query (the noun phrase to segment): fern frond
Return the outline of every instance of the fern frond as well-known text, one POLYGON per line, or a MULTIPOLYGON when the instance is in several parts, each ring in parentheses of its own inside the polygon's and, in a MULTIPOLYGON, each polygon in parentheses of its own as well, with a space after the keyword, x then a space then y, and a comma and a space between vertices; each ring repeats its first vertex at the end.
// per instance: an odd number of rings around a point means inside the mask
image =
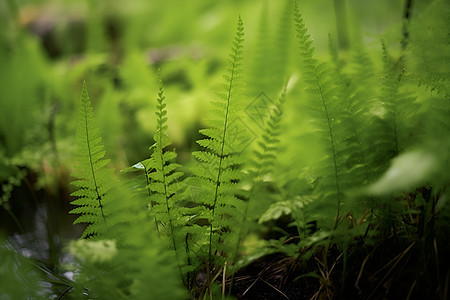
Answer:
POLYGON ((392 152, 386 157, 395 157, 412 143, 409 136, 421 131, 417 125, 417 114, 418 106, 415 102, 415 97, 412 96, 410 92, 404 91, 403 87, 407 81, 409 75, 408 71, 399 64, 402 60, 394 61, 390 55, 386 44, 382 40, 382 50, 383 70, 382 85, 379 98, 381 106, 384 110, 381 120, 385 130, 383 133, 387 143, 392 145, 388 152, 392 152))
POLYGON ((361 45, 356 50, 354 54, 354 73, 348 74, 344 71, 337 52, 333 55, 333 77, 335 78, 337 99, 342 102, 343 106, 341 113, 341 125, 337 128, 345 137, 344 145, 337 152, 345 161, 345 168, 353 175, 343 179, 343 186, 350 189, 356 185, 364 185, 369 183, 375 179, 374 170, 378 170, 377 166, 369 166, 370 160, 369 159, 374 146, 377 142, 371 133, 371 143, 366 142, 366 132, 370 132, 373 116, 369 113, 373 105, 376 94, 369 83, 373 83, 374 66, 361 45))
POLYGON ((336 210, 335 227, 340 217, 340 208, 343 196, 341 184, 341 169, 340 161, 338 161, 337 134, 338 127, 341 122, 338 118, 340 116, 335 97, 335 92, 329 76, 331 72, 325 63, 319 63, 314 57, 314 48, 312 44, 312 39, 308 33, 306 25, 300 12, 296 1, 294 1, 294 24, 296 31, 297 39, 301 56, 301 65, 304 76, 303 80, 310 96, 315 99, 309 102, 312 111, 318 120, 322 120, 317 123, 318 129, 324 133, 323 137, 326 139, 326 147, 329 154, 326 169, 330 169, 331 172, 327 172, 323 174, 332 174, 330 179, 333 184, 325 183, 330 189, 328 194, 331 199, 335 198, 336 204, 336 210))
POLYGON ((276 156, 278 143, 279 143, 279 137, 281 133, 281 121, 283 113, 283 108, 285 100, 287 84, 285 86, 282 92, 274 106, 270 112, 265 124, 265 128, 261 138, 257 141, 254 153, 255 160, 252 160, 253 167, 250 171, 250 176, 253 180, 254 184, 263 180, 263 176, 266 176, 271 173, 274 160, 276 156))
POLYGON ((177 232, 177 228, 184 226, 182 210, 180 206, 181 197, 180 188, 178 181, 184 174, 179 169, 180 165, 174 162, 177 157, 177 152, 165 149, 172 144, 167 134, 167 114, 163 83, 160 75, 158 96, 156 110, 156 131, 154 135, 155 144, 149 148, 154 150, 151 157, 145 161, 146 172, 151 206, 151 214, 155 219, 158 232, 158 223, 167 224, 168 232, 172 242, 172 246, 178 258, 177 232))
POLYGON ((74 224, 81 223, 89 223, 88 227, 83 232, 82 237, 87 237, 93 235, 101 234, 100 226, 106 223, 107 216, 104 211, 104 206, 108 199, 108 192, 110 188, 107 178, 107 171, 104 167, 108 164, 109 160, 104 158, 105 152, 98 129, 94 124, 94 114, 89 97, 85 82, 84 81, 81 97, 81 102, 78 116, 77 139, 77 153, 76 157, 77 163, 74 175, 76 179, 71 183, 79 189, 70 195, 78 198, 70 203, 79 207, 70 210, 70 213, 81 215, 74 221, 74 224))
MULTIPOLYGON (((355 134, 354 141, 359 150, 359 161, 364 171, 364 184, 370 183, 384 171, 386 166, 385 162, 377 161, 376 163, 371 159, 374 152, 379 152, 385 143, 384 139, 379 134, 380 130, 376 129, 378 105, 377 92, 374 87, 378 84, 375 80, 375 68, 373 62, 362 45, 358 45, 355 50, 353 56, 353 70, 348 77, 349 82, 348 86, 344 88, 349 96, 346 110, 351 118, 351 125, 355 134), (372 150, 377 148, 377 151, 372 150)), ((340 79, 343 74, 339 73, 340 79)))
POLYGON ((244 39, 244 30, 242 18, 239 17, 236 34, 234 39, 230 57, 224 78, 225 83, 221 85, 221 89, 218 95, 218 100, 212 101, 213 111, 213 116, 208 122, 208 128, 199 131, 206 137, 196 142, 207 150, 193 152, 193 156, 199 161, 200 167, 193 169, 197 181, 201 187, 202 191, 199 195, 198 201, 204 208, 202 216, 209 221, 208 261, 207 268, 212 267, 214 251, 229 252, 225 247, 226 242, 218 242, 229 238, 231 230, 235 225, 232 220, 241 212, 242 202, 235 197, 236 189, 236 183, 240 181, 242 176, 239 167, 243 161, 240 157, 241 150, 238 144, 233 143, 236 139, 236 134, 232 129, 238 117, 237 113, 243 105, 242 96, 242 51, 244 39))

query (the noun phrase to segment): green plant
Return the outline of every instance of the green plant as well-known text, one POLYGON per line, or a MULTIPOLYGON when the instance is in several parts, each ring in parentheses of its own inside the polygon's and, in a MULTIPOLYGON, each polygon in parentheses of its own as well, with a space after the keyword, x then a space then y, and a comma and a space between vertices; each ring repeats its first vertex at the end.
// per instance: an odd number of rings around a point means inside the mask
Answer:
MULTIPOLYGON (((163 299, 168 296, 175 299, 182 297, 184 293, 179 287, 179 279, 173 272, 176 260, 171 252, 166 251, 167 246, 156 238, 153 226, 146 226, 148 218, 139 202, 143 202, 139 195, 128 194, 112 176, 110 170, 104 168, 108 163, 98 130, 94 125, 94 116, 85 83, 83 85, 79 114, 77 136, 79 166, 75 175, 78 179, 72 183, 80 188, 71 195, 79 197, 71 203, 78 206, 70 212, 80 214, 74 223, 84 222, 89 224, 82 234, 89 240, 80 240, 71 244, 69 250, 77 259, 77 263, 74 267, 79 271, 78 279, 71 288, 71 294, 80 297, 85 293, 100 299, 116 298, 120 299, 130 297, 144 299, 150 295, 156 299, 163 299), (159 269, 164 275, 152 273, 153 269, 159 269)), ((166 176, 171 170, 164 173, 160 159, 169 160, 168 155, 161 157, 163 148, 167 142, 162 140, 164 135, 164 99, 161 85, 158 103, 159 110, 159 136, 155 135, 156 150, 147 164, 157 172, 147 174, 153 181, 148 187, 168 197, 166 192, 170 181, 166 176), (158 185, 161 181, 164 183, 159 190, 158 185)), ((154 202, 159 200, 155 195, 151 195, 154 202)), ((170 218, 170 210, 168 206, 166 213, 170 218)))
MULTIPOLYGON (((155 143, 149 148, 153 151, 150 158, 139 163, 143 166, 146 176, 146 187, 148 191, 148 207, 151 215, 155 221, 155 226, 159 236, 161 236, 160 230, 164 230, 161 235, 170 237, 172 248, 176 255, 181 277, 187 286, 189 283, 189 276, 185 279, 185 275, 182 269, 184 259, 189 249, 185 247, 185 238, 186 234, 184 227, 187 226, 187 219, 185 209, 182 202, 182 194, 180 190, 181 186, 178 180, 184 174, 179 169, 180 165, 174 162, 177 156, 176 150, 170 151, 166 149, 171 143, 167 133, 167 114, 163 84, 160 78, 160 83, 157 102, 157 112, 156 110, 157 121, 156 132, 154 136, 155 143)), ((188 262, 191 260, 186 258, 188 262)), ((192 270, 187 270, 188 273, 192 270)))
POLYGON ((108 202, 109 192, 109 184, 107 176, 107 171, 104 167, 108 164, 109 160, 105 159, 105 152, 98 129, 94 124, 94 115, 85 83, 83 83, 83 87, 78 119, 77 140, 77 158, 78 164, 76 172, 74 176, 79 179, 72 183, 79 189, 71 194, 78 198, 71 203, 78 206, 70 212, 79 215, 73 224, 80 223, 89 223, 88 227, 83 231, 83 238, 92 235, 96 235, 105 230, 101 228, 106 224, 106 218, 104 210, 105 202, 108 202))
POLYGON ((219 99, 212 102, 213 112, 212 118, 208 122, 210 127, 199 131, 207 138, 196 141, 207 151, 197 151, 192 153, 202 164, 197 168, 193 169, 195 176, 189 183, 198 186, 201 190, 196 200, 202 209, 199 213, 199 217, 205 219, 208 224, 208 240, 205 245, 207 249, 200 249, 203 253, 207 253, 205 263, 207 277, 206 281, 211 298, 212 296, 211 285, 215 278, 223 271, 225 273, 226 262, 233 251, 230 247, 237 238, 236 222, 242 210, 243 204, 241 200, 236 197, 237 185, 242 178, 239 168, 243 162, 242 153, 242 144, 239 143, 243 135, 238 113, 244 104, 242 97, 241 82, 242 70, 242 54, 244 30, 242 20, 239 16, 236 35, 234 39, 226 74, 224 75, 225 83, 221 85, 218 95, 219 99))
MULTIPOLYGON (((321 283, 313 298, 323 294, 332 297, 345 291, 350 257, 357 245, 371 245, 378 243, 380 238, 391 239, 392 232, 407 234, 408 227, 401 218, 410 217, 420 207, 413 203, 408 205, 405 198, 399 197, 394 201, 378 194, 390 195, 391 191, 399 191, 420 184, 434 172, 433 160, 441 154, 431 154, 430 163, 424 165, 422 177, 393 185, 389 173, 392 168, 403 168, 404 164, 427 158, 425 152, 412 152, 411 146, 419 140, 409 138, 407 133, 417 130, 415 123, 409 124, 405 121, 415 115, 416 99, 407 83, 403 58, 397 61, 391 58, 384 42, 382 48, 382 80, 377 82, 373 75, 377 72, 361 46, 355 50, 354 68, 349 72, 344 68, 338 52, 332 51, 332 64, 319 62, 314 56, 314 48, 298 6, 294 1, 294 20, 300 52, 300 69, 306 93, 305 117, 313 121, 316 136, 321 138, 325 156, 314 165, 318 183, 309 194, 296 191, 274 192, 270 201, 280 200, 262 209, 262 195, 255 192, 269 182, 278 183, 271 170, 277 159, 277 147, 279 136, 283 134, 280 124, 287 87, 268 115, 262 135, 253 153, 244 153, 241 134, 244 129, 239 112, 245 105, 241 93, 243 26, 240 18, 224 82, 219 93, 219 99, 212 102, 213 112, 207 128, 199 131, 207 138, 197 141, 207 151, 195 151, 191 154, 200 162, 192 170, 195 175, 179 182, 184 175, 174 161, 177 157, 176 152, 167 148, 172 144, 167 135, 167 115, 163 85, 161 79, 157 102, 157 125, 151 157, 135 165, 135 169, 145 169, 149 213, 147 219, 153 220, 155 230, 162 241, 168 241, 180 273, 180 278, 190 290, 192 297, 218 297, 219 293, 216 281, 222 275, 222 295, 224 295, 227 270, 236 265, 241 243, 247 234, 238 226, 250 226, 256 217, 261 225, 289 214, 299 237, 291 236, 285 231, 280 244, 269 242, 265 245, 273 250, 256 250, 260 255, 252 254, 253 260, 263 254, 281 251, 295 257, 295 261, 304 262, 315 258, 321 283), (341 289, 330 283, 338 265, 342 267, 341 289), (364 85, 370 82, 379 85, 372 90, 365 90, 364 85), (248 181, 247 194, 239 186, 248 181), (254 161, 247 165, 242 165, 247 158, 254 161), (389 163, 393 157, 397 157, 390 169, 389 163), (292 240, 298 240, 292 248, 292 240)), ((98 216, 94 223, 98 223, 102 205, 100 194, 94 192, 96 214, 90 209, 82 213, 98 216)), ((404 250, 403 255, 413 252, 414 243, 404 250)), ((436 203, 425 210, 434 214, 436 203)), ((95 184, 90 189, 96 192, 95 184)), ((372 294, 377 292, 377 285, 372 294)))
MULTIPOLYGON (((88 223, 81 239, 71 242, 65 250, 74 258, 63 268, 73 272, 72 280, 55 277, 60 297, 111 299, 217 299, 232 295, 251 298, 278 297, 294 299, 306 295, 312 299, 335 298, 408 298, 431 294, 440 300, 447 297, 449 272, 445 254, 449 248, 447 237, 450 231, 449 180, 449 153, 448 50, 448 35, 450 5, 444 1, 435 1, 417 18, 405 20, 401 40, 393 41, 387 35, 376 49, 367 48, 361 41, 345 40, 338 48, 329 34, 330 61, 315 47, 298 3, 283 5, 276 36, 272 33, 267 5, 261 13, 254 58, 246 72, 243 52, 244 34, 243 22, 240 16, 224 78, 197 143, 201 148, 187 149, 172 139, 170 126, 171 105, 180 91, 166 87, 173 77, 160 75, 156 104, 156 122, 150 154, 116 177, 111 169, 94 118, 94 109, 112 108, 116 114, 123 103, 135 97, 143 103, 149 88, 136 92, 139 87, 151 80, 150 72, 142 67, 142 78, 133 73, 138 59, 122 70, 123 86, 107 83, 104 100, 114 93, 115 103, 105 102, 93 108, 83 83, 78 120, 76 161, 72 213, 79 215, 74 223, 88 223), (298 66, 294 69, 290 46, 296 38, 298 66), (256 106, 262 123, 254 124, 250 110, 256 106), (245 72, 251 77, 247 96, 243 89, 245 72), (266 96, 267 104, 255 103, 254 94, 266 96), (280 87, 283 91, 273 104, 270 99, 280 87), (130 179, 128 171, 145 171, 130 179), (129 88, 137 93, 126 97, 129 88), (291 36, 292 24, 297 36, 291 36)), ((7 282, 28 286, 18 297, 42 296, 45 292, 33 293, 38 281, 57 273, 29 263, 25 258, 2 246, 0 251, 15 262, 0 270, 2 279, 24 265, 27 272, 19 272, 7 282)), ((96 39, 100 31, 90 33, 89 50, 101 52, 105 45, 96 39)), ((174 81, 189 86, 191 77, 183 75, 174 81)), ((14 290, 6 289, 0 296, 16 295, 14 290)), ((17 183, 12 176, 5 190, 17 183)), ((136 124, 134 111, 128 124, 136 124)), ((3 164, 14 169, 12 159, 3 164)), ((117 123, 110 136, 122 127, 117 123)))

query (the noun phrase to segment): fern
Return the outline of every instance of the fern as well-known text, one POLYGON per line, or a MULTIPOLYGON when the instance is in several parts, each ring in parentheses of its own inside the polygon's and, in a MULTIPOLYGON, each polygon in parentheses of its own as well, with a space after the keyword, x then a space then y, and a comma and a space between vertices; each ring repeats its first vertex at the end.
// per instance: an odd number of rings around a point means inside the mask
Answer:
POLYGON ((336 199, 336 214, 334 226, 336 226, 340 216, 340 209, 343 197, 341 173, 343 173, 341 167, 337 145, 338 124, 341 123, 339 119, 339 112, 334 94, 335 92, 329 77, 330 71, 328 67, 325 63, 320 63, 313 57, 314 49, 311 38, 307 31, 306 25, 301 15, 296 1, 294 1, 294 25, 296 29, 298 43, 301 54, 301 65, 304 76, 304 80, 308 93, 313 99, 309 102, 311 106, 311 111, 315 115, 317 120, 322 120, 317 123, 320 131, 324 133, 324 137, 328 146, 328 159, 322 170, 323 174, 330 174, 330 178, 324 178, 322 183, 326 198, 336 199))
POLYGON ((359 98, 360 95, 357 92, 357 87, 359 84, 354 82, 351 77, 346 74, 343 69, 342 62, 339 60, 338 53, 332 45, 332 40, 330 36, 330 41, 331 55, 333 59, 333 69, 331 74, 335 80, 337 100, 341 102, 343 107, 340 117, 341 121, 341 126, 346 133, 345 141, 345 151, 350 154, 341 153, 345 160, 345 168, 352 172, 351 180, 342 183, 346 188, 356 184, 360 185, 369 183, 369 169, 366 150, 364 146, 362 129, 360 128, 360 124, 364 124, 364 121, 368 121, 365 105, 366 106, 371 103, 363 102, 364 98, 359 98))
POLYGON ((403 66, 401 56, 396 62, 391 56, 385 43, 382 40, 382 55, 383 67, 378 100, 374 107, 377 114, 373 125, 370 129, 372 133, 372 139, 377 148, 377 152, 372 152, 371 158, 371 165, 376 166, 382 166, 385 170, 389 161, 415 143, 414 138, 420 135, 421 129, 418 125, 418 106, 415 101, 415 97, 406 89, 409 75, 407 68, 403 66))
POLYGON ((159 90, 157 101, 156 122, 157 120, 156 132, 154 136, 155 144, 149 148, 154 150, 149 160, 144 161, 150 198, 152 204, 151 215, 157 220, 156 227, 158 230, 158 221, 164 225, 168 224, 169 233, 172 243, 173 249, 178 257, 177 244, 177 237, 179 237, 176 231, 181 227, 186 225, 183 221, 182 208, 179 204, 181 199, 180 186, 178 183, 178 179, 183 176, 183 172, 177 171, 180 165, 174 162, 177 156, 176 152, 165 150, 171 143, 167 134, 167 113, 162 79, 160 78, 159 90))
POLYGON ((375 68, 373 62, 362 45, 358 45, 354 51, 353 58, 353 70, 349 75, 349 91, 350 99, 348 112, 352 115, 352 127, 355 133, 356 142, 358 145, 360 162, 362 166, 364 174, 363 176, 364 180, 363 184, 369 184, 383 172, 386 168, 386 161, 380 157, 381 160, 373 161, 374 147, 379 152, 386 145, 384 140, 380 135, 380 128, 377 128, 377 116, 378 106, 375 76, 375 68))
POLYGON ((242 71, 242 54, 244 30, 241 16, 239 19, 226 74, 224 78, 226 82, 221 86, 221 90, 218 94, 218 100, 212 102, 213 107, 213 116, 208 122, 210 128, 199 130, 207 138, 196 141, 207 151, 197 151, 192 154, 201 162, 199 168, 194 168, 195 180, 201 187, 202 191, 197 202, 205 208, 201 215, 209 221, 209 229, 207 245, 207 253, 208 259, 206 265, 208 272, 213 268, 213 257, 216 252, 223 254, 230 253, 231 249, 227 249, 225 245, 235 245, 229 241, 232 234, 236 219, 242 211, 242 201, 235 197, 236 183, 243 177, 238 169, 243 162, 241 154, 242 146, 235 142, 239 137, 234 130, 241 130, 237 113, 244 105, 241 97, 242 85, 241 81, 242 71))
POLYGON ((77 164, 75 170, 74 177, 77 179, 71 183, 79 189, 70 195, 78 198, 70 203, 79 207, 70 210, 71 214, 80 214, 73 224, 82 223, 87 223, 89 224, 82 234, 82 237, 88 237, 94 235, 101 234, 102 228, 106 224, 107 216, 104 211, 104 206, 108 201, 109 197, 108 192, 110 188, 106 176, 108 172, 104 167, 108 164, 109 160, 105 158, 105 151, 99 133, 99 129, 94 127, 94 114, 88 94, 85 82, 84 81, 81 97, 81 102, 78 117, 77 140, 77 164))
POLYGON ((254 178, 254 182, 259 182, 263 180, 262 175, 266 175, 270 174, 276 156, 279 140, 279 136, 281 133, 281 125, 280 123, 282 119, 287 86, 285 86, 277 101, 269 114, 268 120, 266 120, 265 129, 263 134, 257 143, 257 147, 254 151, 254 158, 253 162, 254 168, 250 173, 252 178, 254 178))
MULTIPOLYGON (((366 186, 374 181, 387 167, 387 149, 390 145, 382 134, 383 130, 380 125, 379 119, 373 111, 377 110, 379 105, 376 91, 373 87, 377 84, 374 79, 375 69, 371 60, 362 45, 358 45, 354 50, 351 73, 346 73, 339 60, 337 51, 333 56, 334 60, 334 77, 337 84, 336 92, 338 97, 344 104, 344 108, 341 113, 342 126, 346 127, 345 148, 346 153, 342 153, 345 158, 344 162, 346 170, 351 176, 346 176, 346 181, 342 181, 342 186, 349 191, 354 191, 355 187, 366 186), (385 155, 378 155, 381 151, 385 155)), ((372 196, 363 199, 359 199, 359 203, 364 202, 369 205, 355 205, 355 199, 349 199, 345 208, 353 219, 368 216, 369 221, 366 230, 366 236, 371 226, 376 199, 372 196)), ((345 233, 339 238, 344 240, 350 236, 345 233)), ((354 232, 351 238, 356 236, 354 232)))
MULTIPOLYGON (((446 1, 439 0, 432 2, 422 14, 412 21, 411 26, 411 38, 409 46, 410 49, 408 63, 413 71, 412 81, 425 89, 423 93, 424 98, 423 105, 425 109, 425 114, 422 125, 425 129, 423 139, 430 145, 436 149, 441 148, 444 153, 450 153, 450 104, 449 100, 450 90, 449 72, 450 68, 450 43, 448 38, 448 34, 450 9, 450 4, 446 1)), ((449 161, 447 158, 445 160, 448 165, 449 161)))

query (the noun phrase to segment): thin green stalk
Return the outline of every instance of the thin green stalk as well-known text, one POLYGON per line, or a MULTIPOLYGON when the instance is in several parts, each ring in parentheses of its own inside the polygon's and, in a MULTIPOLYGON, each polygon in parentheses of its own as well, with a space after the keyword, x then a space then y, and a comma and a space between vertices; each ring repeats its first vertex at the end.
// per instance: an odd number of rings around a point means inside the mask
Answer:
POLYGON ((87 118, 88 114, 88 107, 84 105, 85 126, 86 138, 88 151, 90 164, 90 169, 92 173, 95 188, 96 198, 98 201, 102 216, 105 223, 106 225, 106 220, 104 214, 102 205, 101 201, 101 197, 98 190, 98 186, 96 180, 95 173, 93 165, 91 150, 89 137, 88 122, 87 118))
MULTIPOLYGON (((151 196, 151 191, 149 185, 150 183, 148 177, 148 172, 146 167, 144 165, 145 177, 146 177, 147 189, 149 198, 149 200, 151 196)), ((160 237, 160 233, 157 218, 156 220, 156 216, 154 219, 156 228, 158 235, 159 239, 160 237)), ((152 201, 151 203, 151 199, 150 202, 150 207, 152 208, 153 206, 152 201)))

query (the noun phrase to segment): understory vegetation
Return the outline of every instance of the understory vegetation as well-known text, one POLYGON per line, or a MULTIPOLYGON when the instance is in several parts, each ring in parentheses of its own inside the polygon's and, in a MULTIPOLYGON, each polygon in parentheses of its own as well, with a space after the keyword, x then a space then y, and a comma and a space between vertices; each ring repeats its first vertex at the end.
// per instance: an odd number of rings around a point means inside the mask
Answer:
MULTIPOLYGON (((234 28, 227 25, 220 36, 207 38, 227 41, 215 49, 162 47, 143 55, 136 50, 142 41, 136 35, 144 19, 135 18, 120 32, 117 20, 96 14, 102 6, 89 2, 84 55, 76 56, 79 45, 69 39, 48 48, 49 55, 70 57, 69 67, 59 63, 52 74, 35 40, 20 27, 24 19, 14 1, 7 1, 9 22, 2 22, 18 30, 0 29, 0 105, 1 225, 11 229, 0 245, 0 299, 448 299, 450 284, 450 189, 450 83, 450 2, 441 0, 423 2, 401 1, 403 18, 384 33, 369 37, 350 27, 357 24, 356 18, 346 18, 344 1, 335 1, 337 29, 324 36, 314 32, 300 1, 261 2, 249 31, 246 19, 256 11, 242 4, 242 15, 233 15, 234 28), (44 234, 31 241, 46 253, 29 251, 23 241, 30 237, 30 216, 35 210, 45 217, 35 225, 44 234), (62 213, 77 230, 66 237, 56 215, 62 213)), ((195 5, 186 14, 204 10, 208 6, 195 5)))

